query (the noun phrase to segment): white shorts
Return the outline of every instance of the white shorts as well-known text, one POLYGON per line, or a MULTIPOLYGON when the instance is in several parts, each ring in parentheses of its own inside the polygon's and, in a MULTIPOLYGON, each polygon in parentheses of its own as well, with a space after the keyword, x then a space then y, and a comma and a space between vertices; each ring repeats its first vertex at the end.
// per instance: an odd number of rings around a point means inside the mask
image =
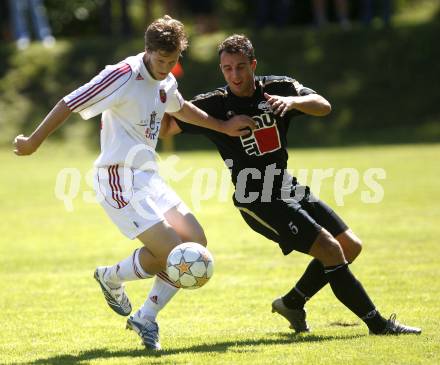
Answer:
POLYGON ((95 176, 95 189, 98 201, 111 219, 118 227, 122 233, 132 240, 140 234, 152 226, 164 220, 164 213, 174 207, 178 206, 182 213, 190 211, 180 198, 163 180, 156 171, 144 171, 116 165, 97 168, 95 176))

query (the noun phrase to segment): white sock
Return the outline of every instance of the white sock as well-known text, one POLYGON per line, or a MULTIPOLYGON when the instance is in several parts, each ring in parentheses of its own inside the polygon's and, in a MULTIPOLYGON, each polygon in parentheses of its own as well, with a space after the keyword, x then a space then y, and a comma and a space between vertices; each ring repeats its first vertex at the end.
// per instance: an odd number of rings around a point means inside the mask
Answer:
POLYGON ((153 277, 154 276, 144 271, 139 261, 139 254, 140 250, 139 248, 134 251, 132 255, 123 260, 116 264, 110 267, 105 276, 105 280, 111 285, 120 286, 123 282, 127 281, 131 281, 153 277))
POLYGON ((174 285, 169 279, 165 272, 161 272, 156 275, 154 284, 151 290, 148 295, 147 299, 144 303, 142 307, 136 312, 135 316, 141 320, 141 321, 145 321, 147 319, 151 321, 155 321, 159 311, 163 309, 166 305, 173 297, 177 292, 180 289, 174 285))

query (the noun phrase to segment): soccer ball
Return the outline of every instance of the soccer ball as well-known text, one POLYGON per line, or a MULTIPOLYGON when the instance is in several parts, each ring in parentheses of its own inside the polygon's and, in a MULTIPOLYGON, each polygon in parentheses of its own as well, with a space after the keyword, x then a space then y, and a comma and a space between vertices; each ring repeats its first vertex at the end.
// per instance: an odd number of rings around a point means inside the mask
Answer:
POLYGON ((213 276, 213 268, 214 262, 211 253, 203 246, 197 243, 190 242, 186 242, 175 247, 170 253, 167 260, 167 273, 170 279, 178 286, 185 289, 196 289, 202 287, 213 276))

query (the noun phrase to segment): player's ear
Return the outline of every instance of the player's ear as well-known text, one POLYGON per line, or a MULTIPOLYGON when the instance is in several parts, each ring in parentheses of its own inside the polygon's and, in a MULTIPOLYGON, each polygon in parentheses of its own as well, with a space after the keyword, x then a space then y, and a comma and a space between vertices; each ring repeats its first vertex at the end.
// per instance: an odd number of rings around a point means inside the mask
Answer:
POLYGON ((254 72, 256 69, 257 64, 257 60, 255 59, 254 58, 251 62, 251 67, 254 72))

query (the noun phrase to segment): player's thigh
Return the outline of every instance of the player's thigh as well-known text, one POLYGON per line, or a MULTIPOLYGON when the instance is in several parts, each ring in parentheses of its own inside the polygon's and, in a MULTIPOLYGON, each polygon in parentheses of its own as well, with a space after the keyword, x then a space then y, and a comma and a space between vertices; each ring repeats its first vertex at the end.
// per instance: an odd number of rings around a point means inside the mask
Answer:
POLYGON ((251 229, 256 232, 270 240, 275 241, 273 242, 279 243, 280 237, 278 231, 274 228, 267 222, 264 221, 258 214, 247 208, 243 207, 238 207, 241 215, 244 220, 251 229))
POLYGON ((105 168, 98 168, 95 178, 95 188, 99 202, 107 214, 125 236, 131 239, 134 239, 155 225, 165 220, 164 215, 157 205, 154 200, 154 190, 149 184, 150 175, 146 172, 113 165, 105 168))
POLYGON ((361 251, 361 241, 348 226, 340 216, 322 200, 315 200, 304 203, 304 208, 313 216, 317 223, 327 230, 339 243, 342 248, 345 258, 350 262, 354 261, 361 251))
POLYGON ((173 228, 179 236, 183 242, 194 242, 207 246, 207 240, 204 231, 202 227, 186 205, 185 203, 181 202, 181 203, 165 212, 164 216, 166 220, 173 228))
POLYGON ((165 219, 174 229, 180 237, 183 242, 191 241, 206 245, 206 238, 202 228, 194 216, 186 205, 172 188, 166 184, 160 176, 156 174, 151 180, 151 186, 155 192, 153 196, 154 203, 158 210, 163 215, 165 219))
POLYGON ((267 204, 259 204, 246 207, 241 206, 237 206, 246 222, 253 230, 278 243, 284 255, 288 254, 294 250, 304 253, 308 253, 312 245, 322 228, 305 210, 299 208, 298 204, 292 204, 288 201, 279 200, 275 200, 267 204))
POLYGON ((173 248, 182 242, 179 236, 172 226, 165 221, 160 221, 143 232, 137 236, 137 237, 154 257, 160 261, 165 261, 168 255, 173 248))
POLYGON ((334 237, 336 237, 347 231, 349 228, 342 218, 331 208, 327 204, 321 200, 317 199, 312 195, 310 195, 310 199, 301 203, 302 208, 307 211, 310 215, 317 223, 328 231, 334 237))

